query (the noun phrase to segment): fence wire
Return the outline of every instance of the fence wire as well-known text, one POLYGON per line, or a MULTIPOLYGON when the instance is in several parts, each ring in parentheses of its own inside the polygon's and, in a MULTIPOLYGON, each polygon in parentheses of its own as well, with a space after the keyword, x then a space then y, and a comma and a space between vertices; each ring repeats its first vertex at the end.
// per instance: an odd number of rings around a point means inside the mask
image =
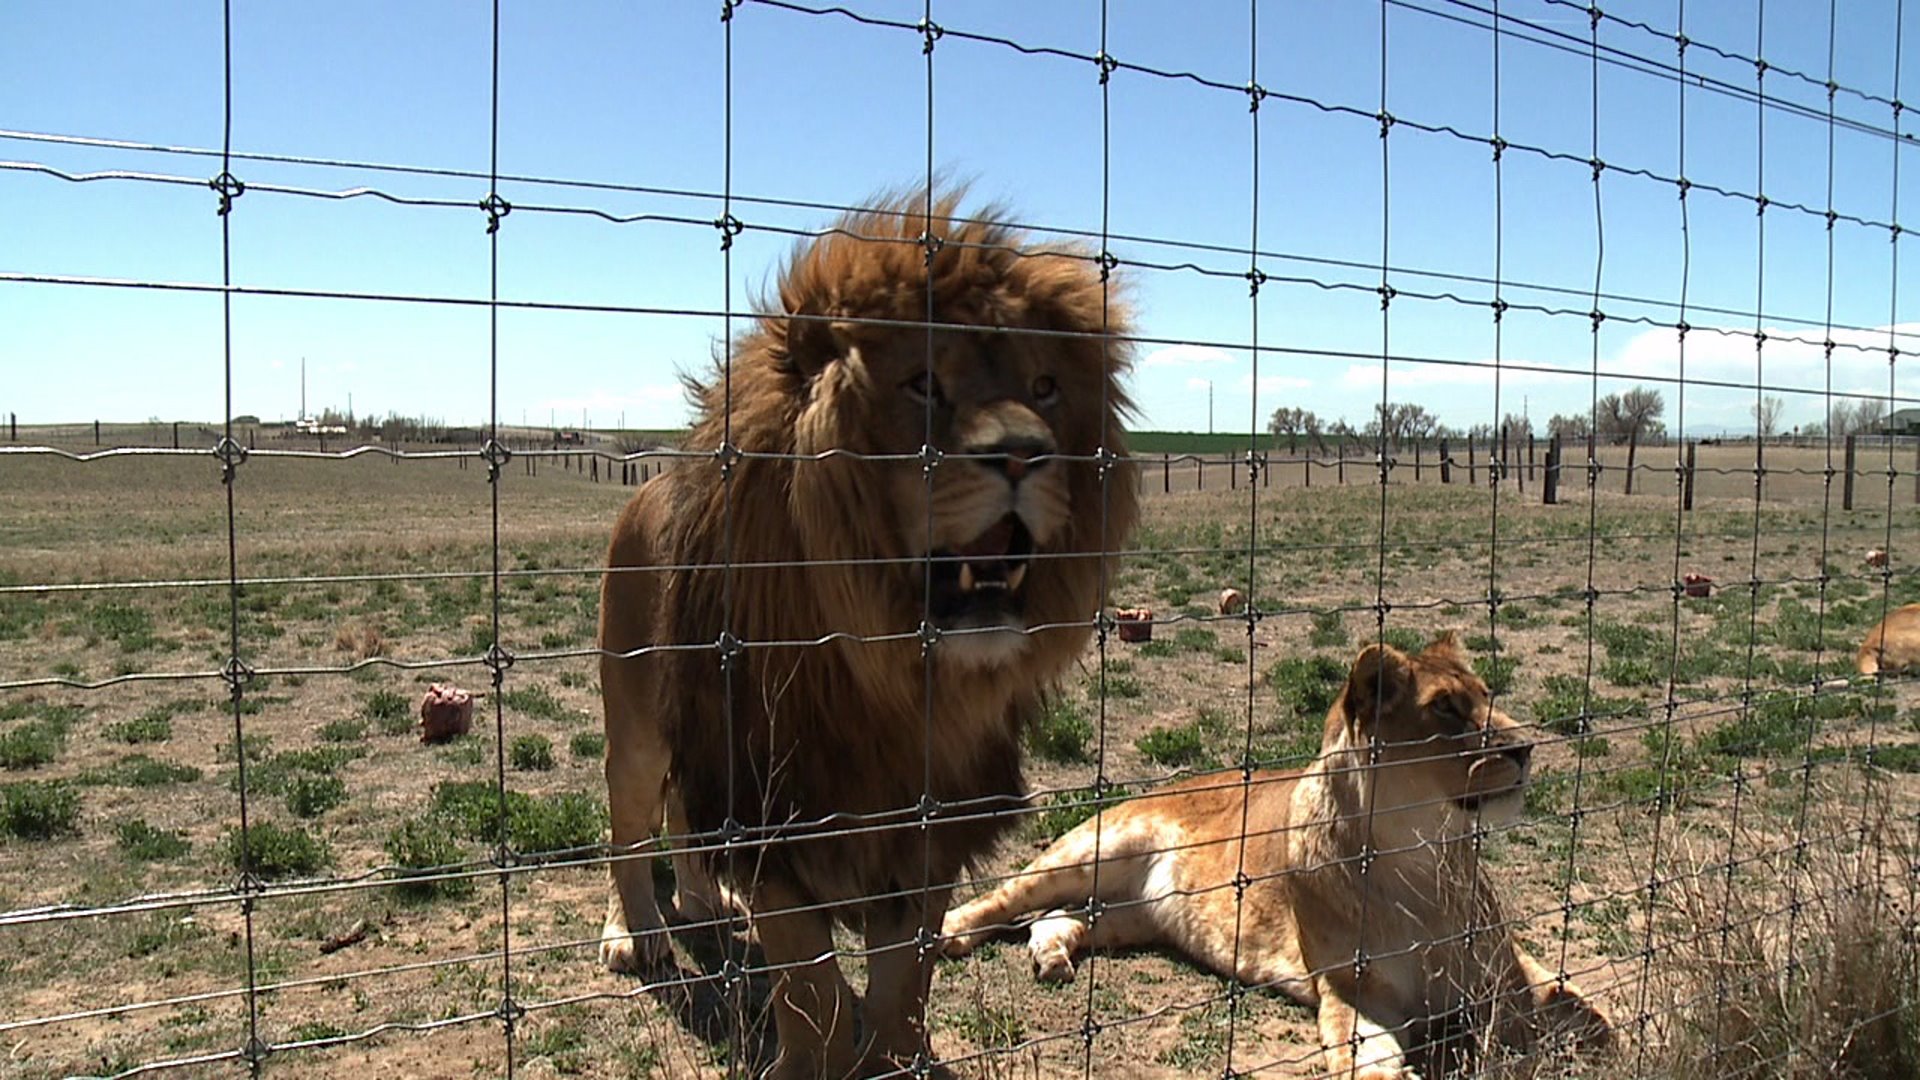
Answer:
MULTIPOLYGON (((1910 675, 1858 639, 1920 596, 1905 542, 1920 504, 1920 449, 1898 372, 1919 341, 1900 296, 1903 0, 1891 0, 1892 77, 1840 62, 1840 5, 1828 0, 1824 73, 1772 63, 1763 3, 1750 42, 1693 38, 1686 4, 1649 17, 1560 0, 1380 0, 1375 98, 1310 93, 1263 52, 1258 0, 1246 4, 1245 55, 1165 66, 1108 52, 1128 14, 1099 8, 1073 43, 987 33, 976 9, 723 0, 719 8, 721 163, 718 189, 501 169, 502 4, 490 3, 487 170, 245 148, 235 143, 235 54, 255 13, 222 0, 221 143, 202 147, 104 132, 0 129, 0 174, 25 191, 83 192, 104 207, 137 191, 207 189, 222 261, 217 281, 76 275, 31 248, 0 266, 0 289, 27 306, 49 293, 219 297, 222 420, 214 426, 10 423, 0 450, 0 499, 26 522, 0 571, 0 908, 9 1075, 332 1075, 357 1050, 378 1066, 420 1073, 748 1076, 772 1065, 779 990, 834 962, 876 978, 910 958, 931 983, 919 1053, 868 1065, 875 1075, 1361 1075, 1382 1033, 1326 1020, 1325 999, 1416 972, 1429 1013, 1380 1018, 1432 1074, 1867 1076, 1920 1067, 1920 739, 1910 675), (1018 631, 1088 639, 1026 735, 1034 777, 1025 801, 938 797, 930 748, 913 804, 614 840, 594 764, 610 744, 568 726, 598 705, 588 665, 711 657, 726 730, 728 808, 762 763, 732 757, 766 657, 918 644, 920 742, 937 745, 943 653, 982 631, 936 628, 935 581, 966 555, 760 560, 734 550, 742 469, 920 468, 923 530, 935 536, 937 478, 1007 457, 937 446, 937 393, 922 395, 920 452, 768 452, 737 445, 735 363, 717 366, 721 443, 712 450, 508 422, 500 320, 533 312, 717 324, 723 350, 748 326, 828 327, 916 341, 929 387, 944 334, 981 347, 1095 345, 1107 357, 1177 346, 1227 350, 1250 359, 1247 427, 1224 440, 1037 454, 1025 466, 1098 470, 1099 610, 1018 631), (1018 330, 943 322, 929 282, 918 318, 792 312, 734 293, 741 237, 916 247, 930 276, 948 240, 935 235, 944 115, 935 71, 956 49, 993 53, 1062 81, 1098 79, 1099 228, 1018 218, 1017 259, 1075 259, 1101 282, 1098 330, 1018 330), (762 21, 919 50, 925 78, 920 198, 882 211, 922 233, 819 224, 864 205, 735 189, 738 27, 762 21), (486 312, 487 420, 472 429, 293 439, 239 415, 235 306, 266 301, 486 312), (848 839, 921 832, 922 862, 865 897, 869 931, 816 956, 769 960, 760 931, 843 906, 804 894, 631 931, 674 959, 641 979, 603 971, 605 878, 631 868, 665 881, 669 855, 705 860, 735 883, 797 836, 848 839), (1321 715, 1365 685, 1352 655, 1368 644, 1412 653, 1457 626, 1492 709, 1513 713, 1532 763, 1522 814, 1499 820, 1453 790, 1375 804, 1395 768, 1465 768, 1501 750, 1494 729, 1362 742, 1322 755, 1321 715), (376 204, 417 216, 466 215, 487 236, 485 294, 260 285, 234 244, 255 204, 376 204), (1115 227, 1114 86, 1149 95, 1190 87, 1248 115, 1245 245, 1115 227), (717 304, 589 301, 504 288, 516 225, 573 221, 623 237, 712 237, 717 304), (935 964, 952 939, 935 923, 888 940, 875 912, 944 910, 934 826, 1012 821, 1015 838, 959 882, 961 900, 1037 879, 1028 857, 1090 820, 1074 901, 976 927, 1003 944, 935 964), (390 465, 419 493, 485 475, 483 567, 429 544, 372 552, 268 543, 277 498, 379 514, 390 465), (169 501, 218 476, 216 510, 185 537, 220 549, 211 562, 54 559, 62 492, 106 477, 169 501), (746 574, 917 571, 920 624, 790 638, 740 637, 746 574), (1261 178, 1314 170, 1311 119, 1378 136, 1378 259, 1319 251, 1261 178), (1395 261, 1417 151, 1436 145, 1485 152, 1491 184, 1491 270, 1395 261), (699 475, 711 465, 724 492, 719 562, 598 566, 617 492, 699 475), (1499 985, 1441 986, 1428 961, 1512 938, 1529 944, 1561 999, 1576 985, 1611 1016, 1612 1051, 1579 1055, 1551 1040, 1501 1049, 1495 1025, 1549 1024, 1547 998, 1515 1004, 1499 985), (1227 897, 1225 970, 1199 971, 1163 929, 1169 956, 1092 948, 1069 964, 1073 993, 1033 985, 1017 942, 1059 920, 1115 937, 1227 897), (1589 185, 1594 258, 1552 281, 1511 272, 1516 160, 1589 185), (608 648, 592 628, 599 583, 640 574, 670 589, 717 570, 720 637, 608 648), (1406 940, 1371 934, 1410 918, 1401 862, 1444 845, 1391 823, 1465 812, 1465 873, 1502 897, 1406 940), (1374 429, 1283 431, 1261 374, 1343 362, 1379 365, 1374 429), (1358 881, 1352 951, 1284 977, 1248 965, 1290 929, 1269 903, 1334 874, 1358 881), (1466 128, 1391 82, 1441 25, 1475 33, 1490 74, 1485 130, 1466 128), (1697 296, 1694 213, 1703 196, 1753 211, 1752 303, 1697 296), (1510 138, 1513 65, 1548 63, 1586 78, 1587 127, 1549 141, 1510 138), (1131 834, 1107 815, 1170 782, 1187 798, 1232 800, 1231 835, 1181 832, 1126 870, 1131 834), (484 674, 475 733, 432 753, 361 740, 405 736, 418 684, 484 674), (1676 201, 1677 291, 1645 288, 1617 253, 1646 242, 1614 218, 1650 189, 1676 201), (1158 332, 1151 308, 1122 319, 1120 282, 1197 282, 1233 299, 1207 334, 1158 332), (1486 422, 1449 434, 1390 430, 1397 397, 1487 373, 1486 422), (1888 241, 1886 324, 1836 318, 1841 236, 1888 241), (1792 121, 1824 130, 1823 201, 1769 195, 1769 126, 1792 121), (389 656, 345 606, 348 590, 426 603, 452 631, 389 656), (1516 380, 1585 381, 1585 415, 1544 437, 1512 423, 1516 380), (1653 87, 1674 109, 1673 167, 1632 161, 1616 118, 1653 87), (203 707, 160 695, 176 684, 219 694, 220 780, 185 762, 171 724, 203 707), (1819 295, 1769 275, 1769 220, 1824 230, 1819 295), (1701 108, 1751 110, 1752 182, 1710 151, 1716 180, 1699 179, 1701 108), (1672 436, 1605 438, 1610 385, 1674 394, 1672 436), (1365 791, 1360 807, 1302 824, 1273 818, 1300 769, 1365 791), (1837 139, 1886 148, 1890 186, 1883 207, 1841 201, 1837 139), (1282 301, 1377 300, 1377 319, 1330 343, 1292 324, 1282 301), (1584 368, 1529 361, 1514 326, 1523 317, 1586 334, 1584 368), (1752 394, 1753 432, 1702 440, 1688 420, 1711 391, 1752 394), (1491 346, 1485 356, 1421 341, 1425 315, 1473 313, 1491 346), (1621 327, 1672 333, 1672 370, 1608 359, 1621 327), (1752 377, 1688 371, 1702 339, 1752 344, 1752 377), (263 613, 292 596, 333 638, 288 645, 263 613), (533 526, 562 506, 595 508, 597 522, 535 552, 533 526), (1263 856, 1345 829, 1359 848, 1300 866, 1263 856), (1836 355, 1886 361, 1885 392, 1836 382, 1836 355), (1819 402, 1822 432, 1771 431, 1781 397, 1819 402), (1230 844, 1232 873, 1196 886, 1173 869, 1230 844), (152 621, 198 615, 217 629, 161 642, 152 621), (539 595, 572 598, 570 626, 524 615, 539 595), (1817 381, 1768 373, 1796 350, 1821 358, 1817 381), (1143 499, 1142 526, 1128 535, 1113 522, 1117 494, 1143 499), (1150 600, 1147 643, 1128 638, 1121 608, 1150 600), (62 969, 67 956, 135 974, 105 979, 62 969), (1864 403, 1885 429, 1833 430, 1864 403), (1297 1006, 1296 975, 1315 986, 1323 1011, 1297 1006)), ((1030 573, 1073 555, 1033 552, 1030 573)))

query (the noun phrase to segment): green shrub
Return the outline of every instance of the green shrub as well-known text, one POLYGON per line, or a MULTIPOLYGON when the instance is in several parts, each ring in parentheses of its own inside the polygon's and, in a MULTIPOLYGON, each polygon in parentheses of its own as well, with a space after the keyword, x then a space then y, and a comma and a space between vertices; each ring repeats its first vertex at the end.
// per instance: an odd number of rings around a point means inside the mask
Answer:
POLYGON ((358 742, 366 737, 368 729, 367 720, 358 718, 349 718, 329 722, 318 728, 317 735, 322 741, 336 743, 358 742))
POLYGON ((202 771, 194 766, 156 759, 144 754, 132 754, 121 758, 109 765, 87 771, 80 776, 79 782, 90 785, 137 788, 159 787, 196 781, 202 777, 202 771))
POLYGON ((1096 813, 1128 797, 1130 793, 1126 786, 1109 784, 1104 797, 1097 797, 1091 788, 1082 788, 1061 792, 1048 796, 1043 809, 1033 817, 1030 830, 1037 838, 1049 841, 1054 840, 1093 817, 1096 813))
POLYGON ((1324 717, 1344 687, 1349 670, 1347 665, 1326 654, 1310 654, 1305 656, 1289 656, 1275 663, 1267 672, 1266 680, 1278 696, 1284 711, 1316 719, 1324 717))
POLYGON ((131 745, 169 741, 173 733, 172 716, 163 706, 147 712, 136 718, 110 725, 103 732, 109 739, 131 745))
POLYGON ((527 734, 514 737, 509 749, 509 761, 514 769, 524 771, 549 771, 556 766, 551 740, 541 734, 527 734))
POLYGON ((311 835, 299 826, 285 827, 269 822, 256 822, 251 825, 244 838, 238 828, 230 830, 223 839, 223 857, 237 870, 244 872, 250 867, 253 874, 267 880, 312 875, 331 863, 331 855, 325 842, 311 835))
POLYGON ((1044 760, 1062 763, 1082 762, 1087 760, 1087 745, 1093 734, 1093 727, 1078 704, 1063 696, 1055 696, 1048 701, 1044 709, 1027 731, 1026 742, 1031 753, 1044 760))
POLYGON ((414 818, 403 822, 389 833, 384 846, 387 856, 400 870, 401 881, 394 888, 399 895, 418 900, 428 900, 440 897, 461 897, 473 893, 473 880, 469 878, 408 880, 408 871, 425 872, 458 864, 464 860, 465 854, 457 842, 449 835, 444 822, 428 818, 414 818))
MULTIPOLYGON (((515 791, 506 792, 507 836, 510 847, 523 854, 536 853, 583 847, 597 843, 605 823, 605 809, 598 801, 576 792, 537 798, 515 791)), ((500 797, 493 783, 482 781, 447 781, 434 786, 432 811, 446 821, 458 836, 493 844, 500 839, 500 797)))
POLYGON ((569 750, 576 759, 592 760, 604 758, 606 743, 604 734, 597 732, 575 732, 569 739, 569 750))
POLYGON ((296 771, 287 778, 285 786, 285 800, 289 811, 301 818, 314 818, 342 804, 347 797, 344 782, 337 776, 296 771))
POLYGON ((1313 616, 1309 637, 1309 644, 1316 648, 1340 647, 1347 645, 1350 639, 1345 623, 1344 614, 1339 611, 1328 611, 1319 613, 1313 616))
POLYGON ((0 834, 31 840, 41 840, 78 833, 79 795, 69 784, 59 781, 21 781, 0 785, 0 834))
POLYGON ((1175 727, 1155 727, 1135 741, 1135 747, 1143 756, 1158 764, 1169 767, 1210 767, 1218 765, 1218 760, 1209 749, 1205 735, 1199 724, 1188 724, 1175 727))
POLYGON ((1497 696, 1507 694, 1511 689, 1513 682, 1513 676, 1519 664, 1519 659, 1508 656, 1481 656, 1473 659, 1472 664, 1473 669, 1487 685, 1489 692, 1497 696))
POLYGON ((408 699, 391 690, 385 688, 374 691, 364 702, 363 713, 383 735, 407 735, 414 728, 414 717, 408 699))
POLYGON ((127 856, 138 861, 154 861, 169 860, 186 855, 191 846, 181 833, 156 828, 142 819, 121 821, 116 827, 117 846, 127 856))
POLYGON ((39 719, 19 723, 0 733, 0 767, 11 770, 22 770, 51 763, 64 749, 68 726, 62 722, 39 719))

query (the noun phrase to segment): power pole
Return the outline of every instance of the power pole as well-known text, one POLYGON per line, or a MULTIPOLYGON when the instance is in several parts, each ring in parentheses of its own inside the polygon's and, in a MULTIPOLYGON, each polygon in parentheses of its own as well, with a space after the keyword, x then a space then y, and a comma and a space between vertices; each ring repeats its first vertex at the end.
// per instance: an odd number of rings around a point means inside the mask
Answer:
POLYGON ((1213 384, 1212 380, 1208 380, 1208 387, 1209 394, 1208 403, 1208 434, 1213 434, 1214 430, 1214 407, 1213 384))

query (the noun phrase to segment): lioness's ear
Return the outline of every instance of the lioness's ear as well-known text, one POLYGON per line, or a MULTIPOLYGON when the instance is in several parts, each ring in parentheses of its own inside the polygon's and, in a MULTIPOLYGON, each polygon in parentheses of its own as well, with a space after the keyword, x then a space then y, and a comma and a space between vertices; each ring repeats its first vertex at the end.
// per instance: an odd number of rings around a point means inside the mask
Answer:
POLYGON ((1368 646, 1354 662, 1343 698, 1348 724, 1353 727, 1370 726, 1377 716, 1395 707, 1399 698, 1412 689, 1412 674, 1405 655, 1392 646, 1383 643, 1368 646))
POLYGON ((1424 648, 1423 654, 1437 659, 1448 660, 1458 663, 1465 664, 1465 658, 1456 631, 1448 628, 1424 648))

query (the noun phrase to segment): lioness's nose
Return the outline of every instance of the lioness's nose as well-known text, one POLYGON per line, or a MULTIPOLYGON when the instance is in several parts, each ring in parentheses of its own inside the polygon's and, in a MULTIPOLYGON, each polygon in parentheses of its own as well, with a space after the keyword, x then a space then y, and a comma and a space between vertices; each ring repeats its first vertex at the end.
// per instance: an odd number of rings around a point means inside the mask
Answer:
POLYGON ((1018 484, 1029 471, 1043 467, 1048 462, 1044 456, 1053 452, 1054 448, 1050 441, 1032 435, 1010 435, 992 443, 972 449, 970 452, 981 455, 981 463, 986 467, 999 469, 1011 481, 1018 484))
POLYGON ((1531 744, 1522 743, 1499 747, 1500 752, 1509 757, 1514 763, 1522 768, 1526 767, 1530 760, 1531 744))

